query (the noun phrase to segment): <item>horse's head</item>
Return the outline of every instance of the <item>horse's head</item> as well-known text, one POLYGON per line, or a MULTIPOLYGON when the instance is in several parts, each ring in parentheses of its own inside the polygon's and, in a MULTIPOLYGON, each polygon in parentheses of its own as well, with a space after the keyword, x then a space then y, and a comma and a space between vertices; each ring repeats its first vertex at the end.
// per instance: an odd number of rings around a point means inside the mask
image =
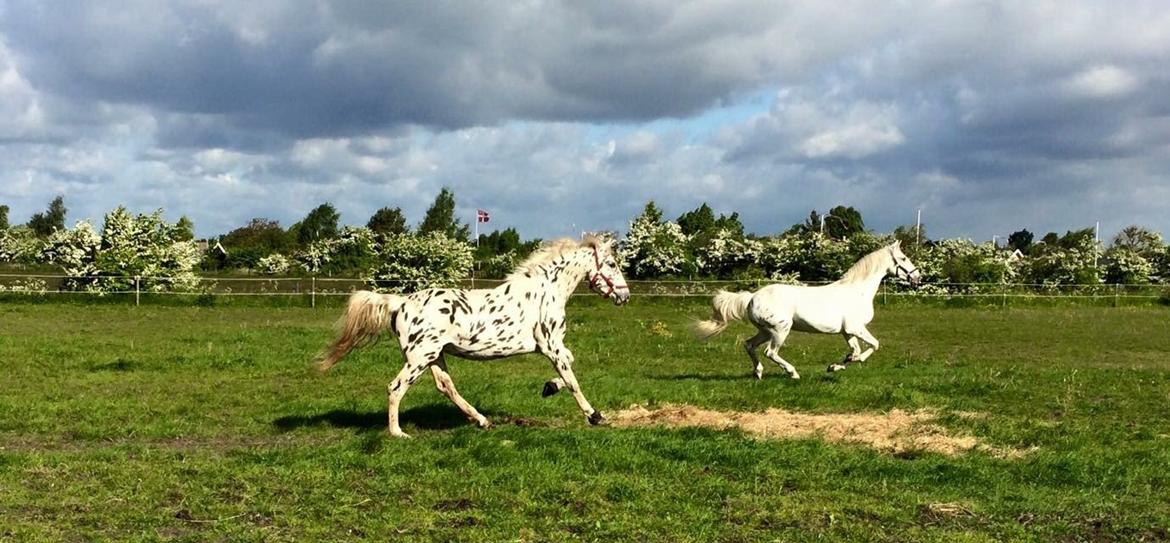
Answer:
POLYGON ((630 291, 622 274, 615 257, 613 248, 614 244, 612 241, 600 241, 593 245, 593 266, 587 273, 588 284, 590 289, 603 297, 612 299, 615 305, 622 305, 629 301, 630 291))
POLYGON ((887 270, 887 275, 892 275, 896 278, 905 280, 915 286, 919 284, 921 280, 921 275, 918 269, 902 251, 899 240, 889 246, 890 253, 892 262, 887 270))

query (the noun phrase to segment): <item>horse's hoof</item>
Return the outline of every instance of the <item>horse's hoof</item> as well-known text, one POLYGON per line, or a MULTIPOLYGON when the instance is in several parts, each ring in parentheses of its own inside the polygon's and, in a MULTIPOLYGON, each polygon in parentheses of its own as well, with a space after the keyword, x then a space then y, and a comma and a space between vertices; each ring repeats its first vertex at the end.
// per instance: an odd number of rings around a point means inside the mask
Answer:
POLYGON ((413 437, 400 430, 389 430, 391 437, 403 439, 410 439, 413 437))
POLYGON ((790 377, 795 380, 797 380, 801 379, 801 376, 799 374, 795 373, 790 376, 790 377))
POLYGON ((547 381, 541 393, 542 398, 546 398, 555 394, 559 392, 559 388, 551 381, 547 381))
POLYGON ((832 364, 827 368, 827 372, 831 373, 844 370, 846 369, 846 366, 841 364, 832 364))
POLYGON ((757 380, 762 380, 763 375, 762 372, 760 373, 755 373, 754 376, 757 380))
POLYGON ((482 429, 489 429, 493 426, 491 422, 486 419, 476 421, 477 426, 482 429))
POLYGON ((594 411, 588 418, 590 424, 594 426, 606 425, 607 422, 603 415, 598 411, 594 411))

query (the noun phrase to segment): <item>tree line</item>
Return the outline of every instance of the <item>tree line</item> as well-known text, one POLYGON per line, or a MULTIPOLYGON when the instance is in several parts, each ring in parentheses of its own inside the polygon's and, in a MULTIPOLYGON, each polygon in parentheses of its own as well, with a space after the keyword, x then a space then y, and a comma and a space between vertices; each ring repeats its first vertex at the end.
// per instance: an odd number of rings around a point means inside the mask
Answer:
MULTIPOLYGON (((1024 228, 1010 234, 1005 245, 961 239, 930 239, 922 225, 903 225, 886 234, 867 230, 861 210, 839 205, 822 214, 814 210, 807 218, 772 236, 747 233, 737 213, 717 214, 706 202, 670 221, 652 200, 632 219, 620 245, 623 265, 632 279, 679 278, 818 282, 837 279, 859 257, 893 240, 901 240, 904 250, 919 264, 929 283, 952 291, 971 284, 991 285, 1020 282, 1047 285, 1118 283, 1170 283, 1170 251, 1159 233, 1136 225, 1125 228, 1105 246, 1098 245, 1092 228, 1047 233, 1038 239, 1024 228)), ((469 225, 455 217, 455 194, 444 187, 413 229, 399 207, 382 207, 361 226, 342 226, 338 210, 326 201, 286 229, 273 219, 259 218, 207 241, 205 250, 190 258, 192 271, 242 271, 271 275, 314 274, 370 278, 412 277, 415 282, 428 274, 457 279, 474 272, 477 277, 502 277, 541 242, 537 239, 524 240, 513 227, 484 234, 472 246, 469 225)), ((108 230, 152 233, 155 244, 194 243, 194 224, 184 216, 173 224, 162 221, 161 212, 133 217, 120 207, 107 216, 100 233, 93 226, 65 228, 67 209, 61 196, 22 225, 9 225, 9 207, 0 205, 0 263, 67 268, 63 254, 102 253, 130 242, 103 239, 108 230)), ((101 274, 140 270, 150 266, 124 263, 106 265, 101 274)), ((166 254, 157 248, 142 253, 166 254)))

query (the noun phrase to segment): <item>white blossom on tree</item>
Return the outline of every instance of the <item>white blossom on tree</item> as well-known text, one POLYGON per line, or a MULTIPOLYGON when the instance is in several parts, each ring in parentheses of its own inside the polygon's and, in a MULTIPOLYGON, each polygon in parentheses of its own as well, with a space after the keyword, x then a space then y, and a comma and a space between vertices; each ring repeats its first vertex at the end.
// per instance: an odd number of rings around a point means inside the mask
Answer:
POLYGON ((368 272, 367 280, 378 290, 394 292, 411 292, 428 288, 453 286, 470 274, 474 258, 472 246, 466 242, 449 238, 436 232, 425 235, 390 234, 384 237, 377 252, 374 265, 368 272))

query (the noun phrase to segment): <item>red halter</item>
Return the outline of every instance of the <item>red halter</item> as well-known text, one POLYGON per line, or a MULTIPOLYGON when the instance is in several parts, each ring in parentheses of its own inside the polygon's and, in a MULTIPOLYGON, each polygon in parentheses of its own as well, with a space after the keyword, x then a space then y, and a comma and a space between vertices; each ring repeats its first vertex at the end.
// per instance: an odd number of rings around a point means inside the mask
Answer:
POLYGON ((611 278, 601 273, 602 266, 598 250, 594 245, 593 250, 595 258, 595 262, 597 273, 594 274, 594 279, 589 280, 592 283, 596 283, 595 279, 599 277, 604 282, 608 289, 602 296, 607 297, 611 296, 616 290, 618 288, 628 288, 628 285, 616 285, 611 278))

